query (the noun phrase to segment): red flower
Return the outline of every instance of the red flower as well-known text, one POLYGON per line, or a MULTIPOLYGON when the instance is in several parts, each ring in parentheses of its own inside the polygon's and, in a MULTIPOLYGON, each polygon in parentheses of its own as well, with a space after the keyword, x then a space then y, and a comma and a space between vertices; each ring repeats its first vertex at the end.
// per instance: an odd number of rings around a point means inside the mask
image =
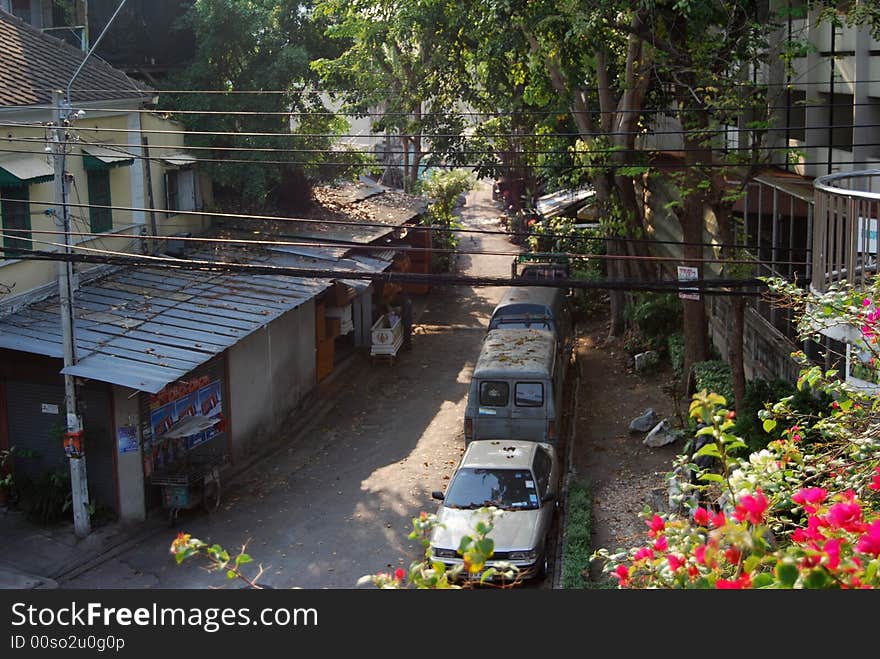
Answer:
POLYGON ((665 536, 661 536, 655 540, 653 547, 658 551, 664 551, 668 548, 668 544, 667 540, 665 536))
POLYGON ((748 521, 755 525, 761 524, 764 520, 764 514, 768 506, 768 501, 759 488, 757 488, 755 495, 746 495, 742 496, 733 514, 734 518, 741 522, 748 521))
POLYGON ((871 555, 875 557, 880 557, 880 520, 876 520, 867 527, 866 532, 859 540, 857 546, 857 551, 871 555))
POLYGON ((694 513, 694 521, 697 525, 704 526, 708 526, 710 521, 710 514, 708 510, 699 506, 694 513))
POLYGON ((711 523, 714 528, 720 528, 726 524, 726 518, 723 512, 719 512, 713 516, 711 520, 711 523))
POLYGON ((616 569, 614 574, 619 580, 619 584, 621 587, 625 587, 630 584, 629 572, 628 568, 623 565, 619 565, 616 569))
POLYGON ((650 526, 649 536, 653 538, 661 533, 665 530, 665 522, 660 516, 655 514, 650 521, 646 522, 650 526))
POLYGON ((834 409, 839 409, 839 403, 836 401, 832 401, 831 406, 834 409))
POLYGON ((394 579, 399 581, 404 579, 406 576, 406 571, 402 568, 397 568, 395 571, 394 575, 394 579))
POLYGON ((669 565, 672 571, 676 571, 680 568, 685 565, 685 560, 671 553, 666 556, 669 565))
POLYGON ((694 555, 698 563, 706 565, 706 557, 707 545, 698 545, 694 551, 694 555))
POLYGON ((862 511, 859 503, 838 503, 831 507, 827 516, 822 520, 826 525, 852 532, 860 532, 864 530, 864 525, 862 521, 862 511))
POLYGON ((792 497, 792 500, 802 506, 806 512, 811 514, 817 512, 818 508, 827 499, 827 492, 824 488, 813 487, 802 489, 792 497))
POLYGON ((742 556, 742 555, 738 548, 732 546, 725 550, 724 554, 727 561, 733 565, 738 564, 742 556))
POLYGON ((868 488, 873 490, 880 491, 880 467, 875 468, 875 474, 872 481, 868 486, 868 488))
POLYGON ((696 566, 692 565, 690 565, 687 570, 688 572, 689 577, 692 579, 696 578, 699 574, 699 570, 696 566))
POLYGON ((751 587, 751 581, 748 573, 743 573, 738 579, 731 581, 732 580, 719 579, 715 584, 716 589, 746 589, 751 587))

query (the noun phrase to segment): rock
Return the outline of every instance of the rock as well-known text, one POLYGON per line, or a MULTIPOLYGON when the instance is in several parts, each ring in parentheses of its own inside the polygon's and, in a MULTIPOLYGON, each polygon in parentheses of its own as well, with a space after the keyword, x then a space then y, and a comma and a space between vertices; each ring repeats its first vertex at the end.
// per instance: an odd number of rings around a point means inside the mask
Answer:
POLYGON ((658 364, 659 362, 659 355, 656 351, 650 350, 645 352, 636 354, 634 358, 634 367, 636 372, 640 372, 658 364))
POLYGON ((668 419, 665 418, 652 429, 643 442, 644 445, 651 447, 658 447, 666 445, 675 441, 676 437, 668 423, 668 419))
POLYGON ((629 426, 629 433, 647 432, 653 428, 658 422, 658 417, 653 408, 648 408, 639 416, 632 420, 629 426))

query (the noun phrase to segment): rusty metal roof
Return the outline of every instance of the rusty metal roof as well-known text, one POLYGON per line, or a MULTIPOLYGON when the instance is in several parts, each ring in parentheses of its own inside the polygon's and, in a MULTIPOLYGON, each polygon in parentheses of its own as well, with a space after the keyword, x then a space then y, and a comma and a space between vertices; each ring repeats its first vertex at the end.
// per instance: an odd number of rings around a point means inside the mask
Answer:
MULTIPOLYGON (((63 371, 73 375, 155 393, 286 312, 296 308, 332 285, 332 281, 276 275, 252 275, 239 273, 191 271, 147 267, 122 269, 85 285, 76 291, 74 300, 77 364, 63 371)), ((0 319, 0 347, 56 357, 63 357, 59 299, 56 295, 0 319)))

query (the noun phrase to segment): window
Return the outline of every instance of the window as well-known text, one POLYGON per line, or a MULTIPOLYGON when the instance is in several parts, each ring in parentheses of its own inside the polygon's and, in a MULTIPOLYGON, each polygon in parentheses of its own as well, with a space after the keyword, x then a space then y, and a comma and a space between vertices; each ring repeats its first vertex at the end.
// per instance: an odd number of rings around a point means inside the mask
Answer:
POLYGON ((202 206, 199 186, 195 170, 190 168, 167 171, 165 175, 166 189, 166 206, 169 211, 182 212, 200 210, 202 206))
POLYGON ((507 382, 490 381, 480 383, 480 405, 492 407, 503 407, 508 404, 509 390, 509 386, 507 382))
POLYGON ((4 230, 16 229, 23 230, 8 234, 3 237, 4 254, 0 255, 0 260, 14 258, 21 254, 16 250, 28 250, 32 248, 29 202, 29 190, 27 185, 21 186, 10 186, 0 187, 0 219, 4 230))
POLYGON ((450 508, 473 509, 485 506, 495 506, 505 510, 534 509, 539 508, 539 500, 530 471, 522 469, 476 468, 468 467, 458 469, 445 495, 444 505, 450 508))
POLYGON ((89 207, 90 231, 96 233, 106 232, 112 230, 113 225, 111 205, 109 171, 105 170, 87 170, 89 207), (103 206, 106 208, 100 208, 96 206, 103 206))
POLYGON ((530 383, 516 383, 515 388, 515 405, 523 407, 538 407, 542 406, 544 402, 543 387, 543 383, 530 383))
POLYGON ((552 467, 552 458, 548 455, 546 450, 542 447, 538 447, 535 456, 534 465, 533 469, 538 486, 540 495, 542 496, 547 493, 549 487, 552 467))

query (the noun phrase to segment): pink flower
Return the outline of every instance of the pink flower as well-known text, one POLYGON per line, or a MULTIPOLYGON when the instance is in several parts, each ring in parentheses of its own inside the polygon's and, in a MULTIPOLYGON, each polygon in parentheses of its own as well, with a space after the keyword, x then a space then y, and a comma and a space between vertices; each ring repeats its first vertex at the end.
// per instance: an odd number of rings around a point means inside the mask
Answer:
POLYGON ((804 544, 811 541, 817 541, 822 540, 824 536, 820 529, 823 524, 820 518, 816 516, 810 516, 808 519, 808 524, 806 529, 797 529, 792 535, 792 540, 797 543, 804 544))
POLYGON ((619 585, 622 587, 626 587, 630 582, 629 571, 627 567, 623 565, 618 565, 614 574, 619 580, 619 585))
POLYGON ((827 515, 823 520, 826 525, 851 532, 860 532, 864 529, 864 525, 862 521, 862 511, 859 503, 838 503, 832 506, 827 515))
POLYGON ((875 474, 872 481, 868 486, 868 488, 876 491, 880 491, 880 467, 875 468, 875 474))
POLYGON ((402 568, 397 568, 395 571, 394 575, 394 579, 400 581, 398 580, 403 580, 406 576, 406 571, 402 568))
POLYGON ((645 522, 650 526, 649 536, 653 538, 661 533, 665 530, 665 522, 660 516, 655 514, 650 522, 645 522))
POLYGON ((685 560, 671 553, 666 556, 669 565, 672 571, 676 571, 680 568, 685 565, 685 560))
POLYGON ((649 547, 643 547, 638 549, 633 557, 633 561, 636 562, 646 559, 653 559, 654 555, 653 549, 649 547))
POLYGON ((866 532, 859 540, 857 544, 857 551, 877 557, 880 557, 880 520, 876 520, 867 527, 866 532))
POLYGON ((792 500, 802 506, 806 512, 811 514, 817 512, 818 508, 827 499, 827 492, 824 488, 813 487, 802 489, 792 497, 792 500))
POLYGON ((710 521, 710 514, 708 510, 699 506, 694 513, 694 523, 700 526, 708 526, 710 521))
POLYGON ((706 563, 706 559, 705 557, 707 549, 707 545, 698 545, 694 550, 694 555, 698 563, 705 565, 706 563))
POLYGON ((661 536, 654 541, 653 547, 658 551, 664 551, 668 548, 668 544, 667 540, 665 536, 661 536))
POLYGON ((741 497, 733 515, 738 521, 748 521, 755 525, 761 524, 764 519, 764 514, 768 506, 768 501, 759 488, 757 488, 755 495, 745 495, 741 497))
POLYGON ((827 565, 828 569, 835 570, 838 568, 840 561, 840 547, 843 539, 837 538, 826 541, 824 550, 828 558, 827 565))
POLYGON ((718 528, 723 527, 726 523, 726 518, 723 512, 719 512, 713 516, 711 520, 711 523, 714 528, 718 528))

